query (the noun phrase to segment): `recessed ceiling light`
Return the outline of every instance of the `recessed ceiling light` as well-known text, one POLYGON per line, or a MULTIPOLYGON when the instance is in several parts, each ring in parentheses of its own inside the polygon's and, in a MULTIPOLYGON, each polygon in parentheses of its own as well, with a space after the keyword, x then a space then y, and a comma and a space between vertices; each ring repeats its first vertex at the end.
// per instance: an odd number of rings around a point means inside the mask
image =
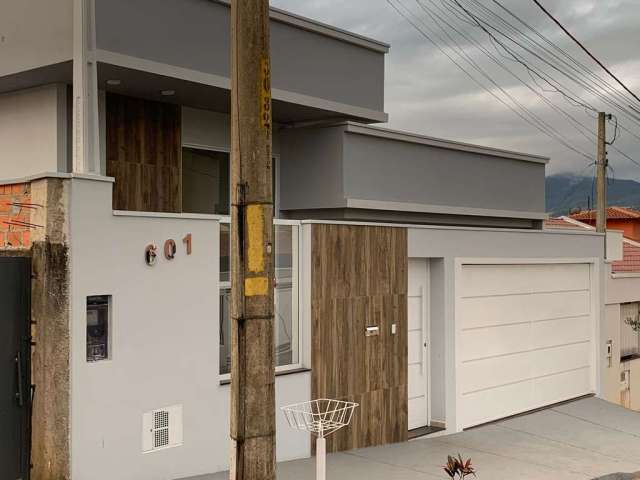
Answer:
POLYGON ((174 90, 168 89, 170 90, 163 90, 160 92, 162 96, 171 96, 175 95, 176 91, 174 90))
POLYGON ((117 79, 110 79, 106 81, 107 85, 113 86, 117 86, 121 84, 121 80, 117 79))

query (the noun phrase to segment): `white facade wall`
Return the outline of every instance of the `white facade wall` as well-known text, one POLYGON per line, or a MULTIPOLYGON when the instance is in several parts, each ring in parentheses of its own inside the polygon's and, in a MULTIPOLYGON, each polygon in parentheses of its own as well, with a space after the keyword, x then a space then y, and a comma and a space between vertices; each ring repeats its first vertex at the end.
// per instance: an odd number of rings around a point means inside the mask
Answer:
MULTIPOLYGON (((111 182, 74 178, 71 187, 70 245, 72 320, 72 390, 71 407, 72 439, 72 475, 74 480, 138 480, 175 479, 228 469, 229 447, 229 386, 219 384, 219 221, 213 216, 138 214, 114 215, 111 209, 111 182), (142 416, 144 412, 177 404, 183 406, 184 442, 180 447, 142 454, 142 416), (112 295, 112 356, 108 361, 86 363, 86 299, 87 295, 112 295), (144 246, 154 242, 162 252, 163 242, 172 237, 178 246, 176 258, 170 262, 160 255, 155 266, 149 268, 144 261, 144 246), (187 257, 181 240, 189 232, 193 238, 193 254, 187 257)), ((309 436, 289 430, 282 413, 277 412, 277 456, 279 461, 310 456, 309 436)), ((310 374, 306 372, 276 377, 276 406, 309 400, 310 374)))
POLYGON ((0 77, 19 72, 57 63, 71 60, 73 56, 73 0, 21 0, 0 2, 0 77))
POLYGON ((2 151, 0 158, 0 175, 1 179, 19 178, 49 172, 67 172, 68 149, 67 124, 67 91, 65 85, 48 85, 40 87, 0 95, 0 144, 2 151))

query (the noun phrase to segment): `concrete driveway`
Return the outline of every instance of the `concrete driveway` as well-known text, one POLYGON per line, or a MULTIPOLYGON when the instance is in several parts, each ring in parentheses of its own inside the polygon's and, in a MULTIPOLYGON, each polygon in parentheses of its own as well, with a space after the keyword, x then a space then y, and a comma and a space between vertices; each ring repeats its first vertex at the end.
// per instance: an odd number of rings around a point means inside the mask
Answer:
MULTIPOLYGON (((619 472, 640 472, 640 413, 636 413, 595 398, 585 398, 577 401, 448 436, 426 437, 405 443, 333 454, 328 457, 328 476, 329 480, 348 479, 371 480, 447 479, 441 467, 445 463, 447 455, 460 453, 464 458, 471 457, 477 471, 477 478, 489 480, 538 479, 591 479, 619 472)), ((314 458, 278 464, 278 480, 312 480, 314 476, 314 458)), ((222 480, 228 478, 225 473, 197 478, 197 480, 222 480)))

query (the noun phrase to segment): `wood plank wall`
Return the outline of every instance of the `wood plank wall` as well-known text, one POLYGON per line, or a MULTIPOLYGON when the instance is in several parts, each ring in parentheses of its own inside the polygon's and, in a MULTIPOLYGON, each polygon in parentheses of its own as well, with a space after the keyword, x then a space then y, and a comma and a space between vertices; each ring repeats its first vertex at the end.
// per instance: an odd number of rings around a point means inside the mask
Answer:
POLYGON ((117 210, 126 210, 160 212, 181 212, 182 195, 181 188, 181 106, 107 93, 106 102, 106 174, 115 178, 113 197, 113 208, 117 210))
POLYGON ((360 406, 350 426, 328 437, 327 450, 332 452, 397 442, 407 441, 407 284, 408 280, 407 231, 403 228, 317 224, 312 226, 312 297, 311 301, 312 331, 312 398, 333 398, 358 402, 360 406), (380 326, 380 336, 365 337, 365 326, 380 326), (397 333, 392 335, 391 330, 392 322, 397 324, 397 333))

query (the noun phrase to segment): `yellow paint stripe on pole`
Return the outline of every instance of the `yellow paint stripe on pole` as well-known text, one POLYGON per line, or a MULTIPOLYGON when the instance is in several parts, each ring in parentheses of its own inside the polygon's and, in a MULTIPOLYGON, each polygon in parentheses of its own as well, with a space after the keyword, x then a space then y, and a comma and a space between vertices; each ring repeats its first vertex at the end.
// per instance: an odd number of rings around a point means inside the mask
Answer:
POLYGON ((268 293, 268 277, 251 277, 245 279, 244 286, 244 295, 248 297, 259 296, 266 296, 268 293))
POLYGON ((247 266, 249 271, 255 273, 260 273, 265 271, 265 248, 263 236, 264 232, 264 214, 262 205, 248 205, 246 214, 247 224, 247 239, 248 243, 247 248, 247 266))

